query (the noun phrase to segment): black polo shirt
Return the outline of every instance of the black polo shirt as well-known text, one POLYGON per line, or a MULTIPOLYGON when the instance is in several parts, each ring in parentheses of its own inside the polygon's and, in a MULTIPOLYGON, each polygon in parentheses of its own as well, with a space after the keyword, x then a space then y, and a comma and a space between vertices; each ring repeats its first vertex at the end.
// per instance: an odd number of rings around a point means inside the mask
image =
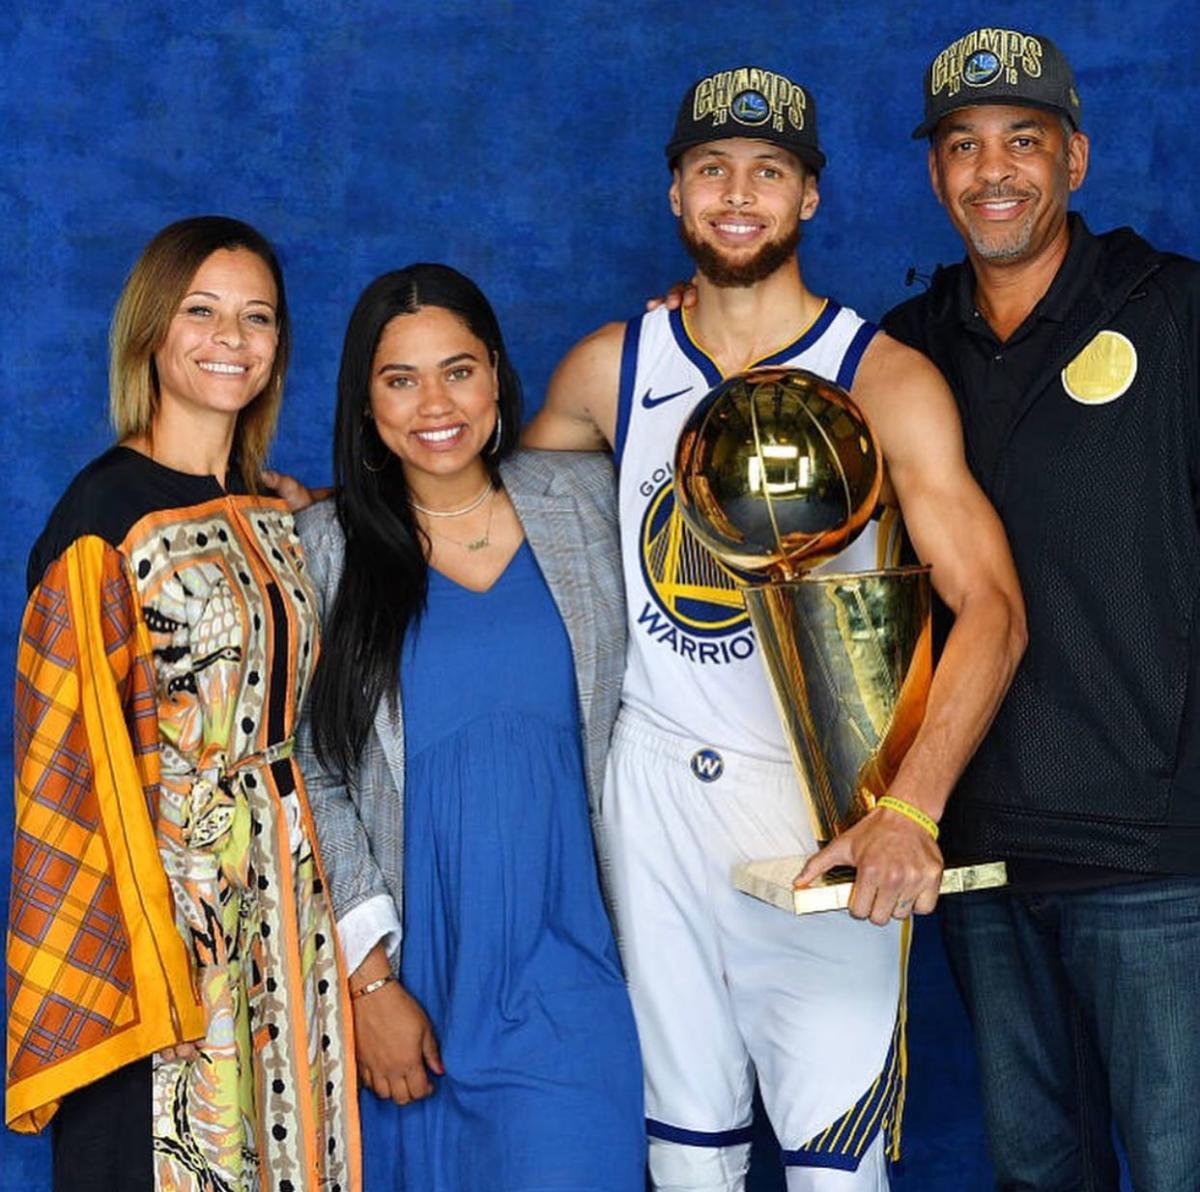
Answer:
MULTIPOLYGON (((962 382, 962 411, 967 452, 973 472, 980 478, 993 476, 1014 419, 1022 408, 1024 397, 1052 353, 1066 315, 1091 283, 1102 252, 1098 240, 1088 235, 1072 235, 1065 259, 1047 292, 1007 340, 1001 341, 976 306, 974 273, 968 266, 961 271, 955 297, 957 318, 962 329, 956 359, 962 382)), ((1007 864, 1010 888, 1022 892, 1043 892, 1100 887, 1117 883, 1149 880, 1156 875, 1049 861, 1010 859, 1007 864)))
POLYGON ((1022 401, 1053 349, 1065 317, 1090 283, 1102 250, 1095 237, 1072 235, 1065 259, 1047 292, 1006 342, 999 339, 975 304, 975 277, 969 266, 960 271, 956 296, 957 316, 963 331, 956 360, 962 380, 964 430, 972 471, 981 479, 992 475, 1022 401))

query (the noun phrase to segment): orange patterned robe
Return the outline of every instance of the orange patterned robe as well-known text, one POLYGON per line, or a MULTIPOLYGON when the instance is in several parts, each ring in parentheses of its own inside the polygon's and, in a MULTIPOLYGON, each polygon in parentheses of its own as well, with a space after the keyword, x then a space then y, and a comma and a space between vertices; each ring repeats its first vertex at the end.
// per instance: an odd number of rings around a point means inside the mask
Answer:
POLYGON ((359 1186, 352 1047, 341 965, 301 776, 291 756, 292 731, 316 658, 316 615, 298 542, 282 502, 221 491, 213 478, 178 474, 126 448, 114 448, 80 474, 54 513, 30 563, 31 593, 20 640, 16 708, 17 812, 9 942, 8 1123, 18 1130, 40 1130, 69 1092, 178 1041, 203 1037, 199 1059, 154 1063, 152 1132, 157 1186, 175 1192, 248 1192, 261 1188, 350 1192, 359 1186))

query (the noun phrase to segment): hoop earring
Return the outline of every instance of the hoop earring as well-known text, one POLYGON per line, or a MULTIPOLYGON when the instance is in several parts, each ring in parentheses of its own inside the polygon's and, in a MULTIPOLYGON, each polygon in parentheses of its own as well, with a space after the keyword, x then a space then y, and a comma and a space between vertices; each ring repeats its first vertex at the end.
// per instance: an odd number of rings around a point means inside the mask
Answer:
POLYGON ((497 400, 497 416, 496 423, 493 435, 486 452, 487 456, 494 456, 498 454, 501 445, 502 437, 502 410, 497 400))
POLYGON ((364 469, 372 473, 382 473, 389 465, 392 453, 387 448, 386 444, 381 443, 384 452, 384 456, 381 462, 377 465, 372 464, 367 458, 365 437, 364 435, 363 450, 361 458, 364 469))

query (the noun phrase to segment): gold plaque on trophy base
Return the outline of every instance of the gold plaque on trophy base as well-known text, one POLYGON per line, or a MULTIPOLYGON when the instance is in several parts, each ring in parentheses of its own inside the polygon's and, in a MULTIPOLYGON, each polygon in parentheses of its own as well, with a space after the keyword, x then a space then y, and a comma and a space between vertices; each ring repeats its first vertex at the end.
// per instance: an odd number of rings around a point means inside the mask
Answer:
MULTIPOLYGON (((844 909, 848 906, 854 882, 853 873, 839 872, 827 874, 805 888, 795 889, 792 883, 807 859, 803 854, 741 863, 732 868, 732 881, 737 890, 778 908, 797 915, 844 909)), ((946 868, 943 872, 940 895, 960 893, 1003 886, 1008 883, 1005 862, 990 862, 946 868)))

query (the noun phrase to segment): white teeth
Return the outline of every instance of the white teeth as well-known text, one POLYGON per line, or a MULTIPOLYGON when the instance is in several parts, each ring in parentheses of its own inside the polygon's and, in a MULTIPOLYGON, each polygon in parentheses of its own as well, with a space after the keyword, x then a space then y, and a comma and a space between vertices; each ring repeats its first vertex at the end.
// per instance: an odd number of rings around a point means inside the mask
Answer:
POLYGON ((990 210, 1007 210, 1017 206, 1020 200, 1012 200, 996 201, 986 202, 980 205, 990 210))
POLYGON ((725 233, 739 235, 751 234, 759 230, 757 225, 718 223, 716 228, 725 233))
POLYGON ((432 442, 440 442, 449 440, 457 436, 459 432, 460 427, 454 427, 441 430, 417 432, 417 437, 423 441, 432 442))
POLYGON ((248 371, 246 367, 237 365, 220 362, 200 362, 199 366, 201 370, 224 375, 241 375, 248 371))

